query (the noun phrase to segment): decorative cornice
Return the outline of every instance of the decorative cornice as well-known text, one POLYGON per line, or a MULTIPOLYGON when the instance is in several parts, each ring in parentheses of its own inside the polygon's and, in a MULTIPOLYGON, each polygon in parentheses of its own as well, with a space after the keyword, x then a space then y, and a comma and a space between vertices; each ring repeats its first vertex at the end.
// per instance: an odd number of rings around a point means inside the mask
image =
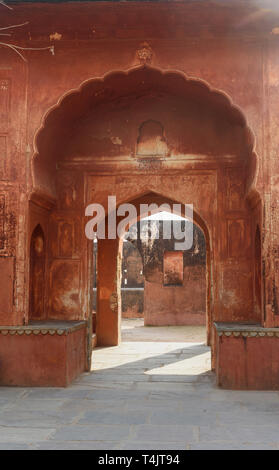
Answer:
POLYGON ((252 337, 275 337, 279 338, 279 328, 265 328, 259 325, 251 325, 236 323, 235 324, 229 323, 225 323, 213 322, 216 329, 218 336, 241 338, 252 337))
POLYGON ((78 322, 59 322, 51 324, 46 322, 36 323, 20 326, 0 326, 0 335, 6 336, 7 335, 17 335, 19 336, 26 335, 28 336, 32 334, 37 336, 38 334, 43 336, 48 335, 54 336, 52 335, 64 336, 86 327, 87 323, 86 321, 80 321, 78 322))

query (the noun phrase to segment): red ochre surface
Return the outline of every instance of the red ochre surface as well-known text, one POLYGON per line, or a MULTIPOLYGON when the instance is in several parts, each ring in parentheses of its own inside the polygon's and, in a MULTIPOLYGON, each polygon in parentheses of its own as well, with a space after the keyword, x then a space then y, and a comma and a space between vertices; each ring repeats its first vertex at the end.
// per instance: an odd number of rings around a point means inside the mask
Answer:
MULTIPOLYGON (((84 234, 86 206, 94 201, 107 207, 107 195, 116 195, 118 204, 125 202, 150 202, 191 203, 194 207, 194 220, 204 232, 207 252, 206 277, 206 316, 208 342, 212 345, 213 363, 216 355, 213 337, 213 321, 258 323, 265 327, 279 327, 279 239, 279 165, 278 160, 279 44, 276 32, 279 26, 278 12, 260 11, 256 6, 232 0, 224 5, 219 2, 205 7, 203 2, 128 2, 119 4, 114 2, 42 4, 15 4, 12 11, 2 7, 0 27, 29 22, 13 33, 13 41, 25 48, 54 45, 55 55, 45 51, 25 51, 26 63, 9 48, 1 48, 0 65, 0 325, 27 325, 31 320, 50 321, 86 320, 91 314, 89 295, 91 291, 92 247, 84 234)), ((78 332, 66 338, 0 335, 1 380, 15 384, 67 384, 82 368, 84 350, 81 346, 76 365, 70 366, 70 342, 83 333, 78 332)), ((121 306, 119 264, 121 249, 118 240, 100 240, 98 256, 98 314, 96 332, 99 345, 119 345, 121 306)), ((243 357, 242 379, 231 379, 231 385, 254 383, 257 388, 278 387, 266 373, 264 364, 270 360, 275 374, 277 370, 271 350, 277 339, 257 338, 246 342, 226 340, 220 345, 217 364, 230 360, 236 377, 241 363, 236 358, 236 344, 243 357), (252 348, 259 361, 256 369, 250 359, 252 348)))

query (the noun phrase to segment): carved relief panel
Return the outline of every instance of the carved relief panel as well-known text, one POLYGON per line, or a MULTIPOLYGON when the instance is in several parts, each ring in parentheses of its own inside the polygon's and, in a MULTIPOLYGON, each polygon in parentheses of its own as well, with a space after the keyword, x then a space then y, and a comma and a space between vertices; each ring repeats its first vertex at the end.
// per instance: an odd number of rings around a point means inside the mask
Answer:
POLYGON ((74 172, 60 171, 57 175, 56 183, 58 196, 58 205, 59 209, 65 210, 69 210, 73 211, 80 207, 83 201, 83 181, 82 176, 79 172, 74 172))
POLYGON ((15 256, 16 245, 15 241, 16 235, 16 214, 18 209, 17 206, 17 193, 10 191, 6 187, 6 191, 2 188, 0 188, 0 255, 9 256, 15 256))
POLYGON ((240 321, 245 319, 248 320, 253 314, 253 281, 251 272, 248 265, 245 263, 225 265, 222 266, 222 282, 220 288, 220 297, 222 305, 222 316, 224 315, 223 321, 226 321, 226 316, 228 321, 240 321))
POLYGON ((2 78, 0 74, 0 131, 4 131, 8 130, 9 126, 10 116, 10 98, 11 82, 9 78, 2 78))
POLYGON ((81 238, 84 234, 84 232, 80 216, 74 216, 59 214, 60 215, 53 214, 51 217, 50 242, 51 250, 51 257, 56 258, 78 258, 81 252, 81 238))
POLYGON ((5 180, 7 177, 7 152, 8 144, 7 146, 8 135, 10 123, 10 102, 11 82, 9 78, 5 78, 0 72, 0 180, 5 180))
POLYGON ((7 168, 7 136, 3 134, 1 135, 0 133, 0 180, 4 180, 6 178, 7 168))
POLYGON ((49 312, 48 314, 49 318, 61 319, 65 319, 69 320, 74 319, 78 319, 81 317, 80 294, 80 263, 76 260, 60 260, 58 259, 53 261, 50 270, 50 285, 49 308, 49 312))
POLYGON ((247 232, 246 227, 247 221, 243 219, 231 219, 227 221, 227 228, 228 250, 228 258, 236 258, 243 257, 247 256, 247 232))
POLYGON ((230 211, 239 211, 244 209, 244 202, 245 198, 244 191, 243 172, 243 168, 226 168, 227 191, 226 204, 226 209, 230 211))

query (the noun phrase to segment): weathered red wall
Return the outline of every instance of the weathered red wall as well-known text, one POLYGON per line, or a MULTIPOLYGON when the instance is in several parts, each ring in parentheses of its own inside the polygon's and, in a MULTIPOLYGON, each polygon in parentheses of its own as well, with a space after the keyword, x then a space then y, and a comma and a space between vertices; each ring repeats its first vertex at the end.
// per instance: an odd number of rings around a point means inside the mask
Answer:
MULTIPOLYGON (((0 78, 7 81, 6 115, 2 119, 0 131, 7 140, 5 159, 6 176, 2 181, 2 193, 11 205, 10 218, 8 206, 5 210, 5 233, 11 240, 2 251, 3 257, 12 256, 15 261, 15 279, 5 282, 5 292, 12 292, 10 303, 1 309, 1 323, 19 324, 28 321, 28 290, 25 285, 30 241, 33 226, 50 213, 47 240, 49 248, 47 264, 46 310, 48 318, 84 318, 87 314, 87 262, 82 258, 87 246, 80 228, 83 223, 83 179, 81 174, 67 170, 58 174, 58 184, 55 191, 54 179, 48 177, 48 166, 53 157, 52 150, 66 148, 63 138, 64 126, 58 126, 58 138, 47 143, 47 162, 39 166, 38 157, 34 164, 37 185, 42 193, 41 201, 37 196, 35 209, 29 212, 29 234, 26 238, 28 208, 27 200, 33 187, 31 176, 31 157, 35 151, 34 137, 42 122, 43 117, 60 98, 86 80, 104 75, 112 70, 127 70, 141 63, 137 52, 146 39, 152 50, 151 66, 161 70, 174 69, 194 78, 206 80, 211 86, 226 93, 241 108, 257 138, 257 151, 261 158, 265 145, 267 120, 262 108, 268 106, 266 91, 269 70, 262 65, 269 62, 269 55, 277 46, 276 37, 269 34, 267 44, 264 32, 258 33, 252 26, 234 28, 235 20, 242 17, 240 11, 214 8, 206 16, 211 30, 204 30, 198 5, 189 4, 148 4, 143 2, 126 5, 107 4, 16 5, 12 17, 9 11, 3 10, 3 25, 10 24, 15 18, 20 22, 29 19, 29 26, 16 31, 14 39, 23 45, 45 45, 50 43, 50 34, 57 32, 60 39, 51 41, 55 48, 55 56, 45 52, 27 52, 28 64, 24 63, 9 50, 2 49, 0 78), (57 195, 58 200, 55 211, 51 208, 57 195), (9 219, 14 225, 14 231, 8 228, 9 219), (42 196, 51 190, 53 198, 42 196), (11 285, 15 282, 16 293, 11 285)), ((211 173, 211 189, 205 190, 198 207, 203 213, 208 212, 208 191, 214 194, 209 212, 218 216, 222 237, 218 236, 219 253, 216 257, 214 302, 221 302, 222 308, 217 308, 220 317, 231 319, 231 297, 235 298, 233 319, 255 320, 253 302, 247 294, 253 287, 251 268, 245 261, 242 265, 233 261, 235 248, 226 241, 228 231, 232 230, 234 219, 241 237, 238 241, 249 258, 250 229, 245 208, 237 202, 237 194, 244 190, 237 171, 230 176, 230 165, 223 171, 203 165, 203 169, 196 171, 196 180, 206 171, 211 173), (233 203, 225 203, 222 198, 225 192, 233 203), (228 204, 228 214, 224 216, 223 204, 228 204), (228 183, 227 179, 234 179, 234 183, 228 183)), ((128 127, 123 126, 119 112, 116 108, 108 141, 102 139, 99 155, 116 155, 130 152, 138 135, 138 127, 145 118, 150 118, 150 111, 155 97, 149 96, 139 102, 139 111, 134 113, 129 103, 122 100, 122 116, 129 119, 128 127)), ((155 106, 157 118, 163 122, 169 147, 176 152, 184 151, 187 134, 185 130, 199 127, 199 113, 193 113, 192 106, 184 107, 185 126, 180 129, 178 120, 165 113, 166 107, 170 109, 171 99, 166 97, 165 105, 155 106), (177 142, 182 132, 185 140, 177 142)), ((195 139, 204 146, 199 149, 192 139, 187 151, 201 151, 206 148, 215 154, 225 151, 227 143, 238 144, 237 132, 233 135, 223 129, 221 133, 202 124, 204 138, 195 139), (209 135, 216 134, 213 148, 209 135)), ((92 132, 97 139, 103 136, 110 108, 101 103, 87 120, 90 129, 91 118, 101 116, 92 132)), ((180 195, 165 183, 163 192, 180 200, 190 199, 181 191, 184 184, 181 180, 180 195)), ((138 172, 146 175, 152 171, 149 164, 141 163, 138 172)), ((121 198, 129 198, 135 191, 123 188, 121 198)), ((258 183, 263 181, 263 165, 259 165, 258 183)), ((146 180, 145 186, 159 190, 159 186, 146 180)), ((135 167, 128 164, 125 170, 130 174, 135 167)), ((193 182, 193 189, 203 186, 193 182)), ((85 123, 80 132, 87 132, 85 123)), ((94 150, 99 148, 93 138, 94 150)), ((183 171, 188 175, 191 165, 183 171)), ((187 175, 187 185, 193 177, 187 175)), ((98 93, 102 99, 101 84, 98 93)), ((75 141, 77 128, 72 137, 75 141)), ((121 79, 118 83, 121 90, 121 79)))
MULTIPOLYGON (((84 206, 92 202, 104 203, 108 194, 116 194, 119 202, 132 200, 144 193, 155 192, 177 202, 191 202, 207 228, 212 280, 208 296, 212 319, 224 321, 261 322, 268 326, 279 326, 278 294, 279 290, 279 214, 278 152, 279 40, 275 30, 279 23, 278 14, 233 0, 225 5, 218 3, 205 7, 204 2, 117 3, 15 4, 12 12, 5 8, 0 16, 3 26, 29 21, 28 25, 15 31, 13 41, 24 47, 55 45, 55 56, 46 51, 25 52, 28 62, 24 62, 9 49, 2 48, 0 59, 0 252, 1 264, 0 324, 19 325, 28 322, 29 302, 29 251, 32 231, 39 222, 45 233, 47 249, 44 301, 46 317, 56 319, 79 319, 87 317, 89 310, 89 244, 82 233, 85 223, 84 206), (144 159, 136 154, 141 124, 149 118, 161 122, 169 154, 163 159, 144 159), (260 229, 262 248, 262 267, 258 269, 255 262, 255 236, 257 223, 260 229), (83 82, 106 75, 105 79, 90 83, 67 97, 53 113, 49 112, 70 90, 76 90, 83 82), (263 309, 257 305, 256 269, 263 279, 261 289, 263 309), (136 70, 142 63, 143 40, 147 42, 148 67, 136 70), (244 115, 255 137, 255 155, 252 151, 252 137, 244 121, 244 115), (200 79, 225 95, 210 93, 200 79), (160 73, 171 69, 179 72, 166 75, 160 73), (109 75, 114 69, 124 73, 109 75), (238 107, 230 107, 229 99, 238 107)), ((104 277, 99 302, 104 306, 101 333, 113 329, 112 338, 104 337, 104 342, 117 342, 117 294, 116 290, 117 264, 110 256, 117 256, 118 250, 114 245, 110 255, 104 255, 104 277), (108 275, 110 265, 115 272, 108 275)))
POLYGON ((165 286, 162 281, 162 276, 158 275, 161 282, 145 282, 144 299, 145 297, 144 308, 144 319, 145 325, 206 325, 206 266, 184 266, 183 284, 180 286, 165 286))

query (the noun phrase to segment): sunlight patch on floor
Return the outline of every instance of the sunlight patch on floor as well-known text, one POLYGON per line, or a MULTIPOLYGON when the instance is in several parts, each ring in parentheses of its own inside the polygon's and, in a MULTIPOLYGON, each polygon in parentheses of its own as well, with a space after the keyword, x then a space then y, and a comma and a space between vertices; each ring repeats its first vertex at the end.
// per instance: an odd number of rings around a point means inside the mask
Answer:
POLYGON ((148 370, 144 374, 151 375, 199 375, 203 373, 207 372, 211 370, 211 358, 210 351, 206 352, 193 357, 189 357, 184 359, 178 359, 178 361, 170 364, 166 364, 160 367, 148 370))

